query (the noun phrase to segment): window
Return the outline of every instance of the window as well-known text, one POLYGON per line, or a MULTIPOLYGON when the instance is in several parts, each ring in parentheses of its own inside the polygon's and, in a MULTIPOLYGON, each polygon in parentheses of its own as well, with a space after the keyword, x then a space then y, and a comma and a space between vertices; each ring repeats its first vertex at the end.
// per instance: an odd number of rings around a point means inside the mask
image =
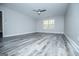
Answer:
POLYGON ((54 19, 52 20, 44 20, 43 23, 43 29, 50 29, 54 28, 55 20, 54 19))

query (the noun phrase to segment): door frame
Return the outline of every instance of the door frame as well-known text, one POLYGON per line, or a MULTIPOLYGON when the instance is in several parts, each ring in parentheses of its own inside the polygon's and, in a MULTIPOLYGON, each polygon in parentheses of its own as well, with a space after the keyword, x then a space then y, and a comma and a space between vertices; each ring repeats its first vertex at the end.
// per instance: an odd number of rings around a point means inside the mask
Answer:
POLYGON ((1 14, 2 20, 1 18, 2 24, 1 22, 2 25, 2 29, 1 27, 2 31, 2 39, 3 37, 3 11, 1 11, 0 10, 1 14))

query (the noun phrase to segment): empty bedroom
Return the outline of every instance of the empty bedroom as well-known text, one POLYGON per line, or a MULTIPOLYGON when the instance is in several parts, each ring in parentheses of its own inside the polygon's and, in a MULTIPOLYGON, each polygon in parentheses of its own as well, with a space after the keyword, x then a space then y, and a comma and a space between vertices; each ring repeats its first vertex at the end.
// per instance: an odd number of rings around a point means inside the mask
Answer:
POLYGON ((78 44, 79 40, 79 3, 0 3, 0 56, 79 56, 79 42, 78 44))

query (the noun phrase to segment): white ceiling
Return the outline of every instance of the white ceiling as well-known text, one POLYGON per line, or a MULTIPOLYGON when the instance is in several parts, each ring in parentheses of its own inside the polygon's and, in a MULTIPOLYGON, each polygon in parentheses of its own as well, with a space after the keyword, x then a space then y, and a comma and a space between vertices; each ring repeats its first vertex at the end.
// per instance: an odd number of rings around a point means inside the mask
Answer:
POLYGON ((31 17, 35 19, 38 19, 46 17, 61 16, 64 16, 65 13, 68 5, 67 3, 7 3, 3 5, 5 5, 5 6, 12 9, 22 13, 31 17), (38 15, 36 12, 32 11, 34 9, 45 9, 48 10, 44 12, 40 14, 42 15, 38 15))

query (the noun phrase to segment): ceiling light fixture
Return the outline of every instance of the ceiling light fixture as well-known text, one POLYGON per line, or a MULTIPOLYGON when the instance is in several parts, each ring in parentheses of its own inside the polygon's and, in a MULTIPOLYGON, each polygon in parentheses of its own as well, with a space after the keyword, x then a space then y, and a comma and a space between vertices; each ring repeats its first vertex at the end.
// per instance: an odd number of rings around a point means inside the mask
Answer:
POLYGON ((41 12, 45 12, 47 10, 45 9, 36 9, 38 10, 32 10, 36 12, 37 12, 38 16, 39 14, 40 16, 41 12))

